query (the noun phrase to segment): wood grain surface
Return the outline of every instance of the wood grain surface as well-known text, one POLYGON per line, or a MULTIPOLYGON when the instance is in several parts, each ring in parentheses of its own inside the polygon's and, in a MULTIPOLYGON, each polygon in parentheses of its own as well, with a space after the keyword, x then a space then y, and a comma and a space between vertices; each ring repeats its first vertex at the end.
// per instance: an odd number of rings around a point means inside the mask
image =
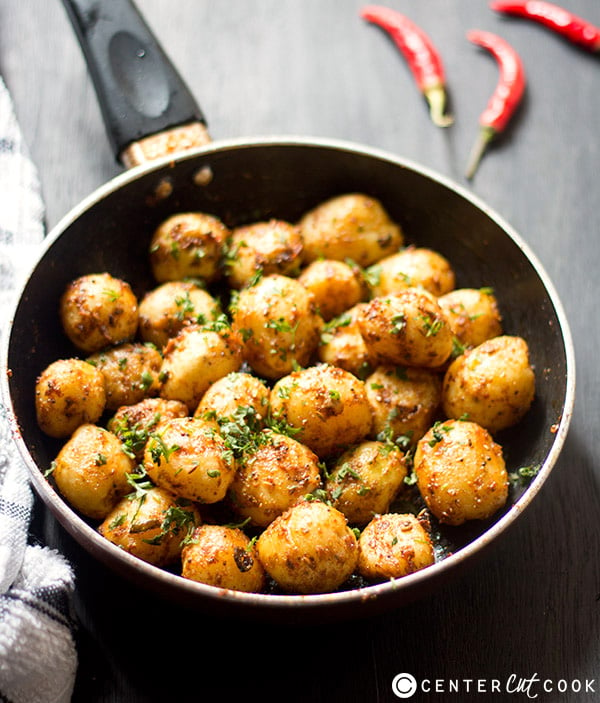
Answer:
MULTIPOLYGON (((576 409, 566 446, 551 476, 532 505, 492 549, 444 589, 412 605, 366 620, 300 629, 224 621, 181 611, 134 589, 95 565, 39 505, 34 528, 40 539, 66 552, 76 565, 79 670, 74 700, 82 703, 162 701, 342 701, 349 702, 394 701, 392 678, 401 671, 432 682, 431 692, 419 692, 412 700, 527 700, 527 691, 492 693, 493 681, 549 680, 554 690, 546 693, 538 682, 530 690, 542 701, 592 701, 600 698, 600 450, 598 446, 600 374, 600 325, 596 297, 600 255, 599 159, 600 60, 533 23, 495 16, 485 0, 395 0, 389 3, 425 28, 444 55, 455 125, 446 131, 433 126, 403 58, 381 32, 359 20, 359 0, 138 0, 137 4, 205 110, 213 139, 276 134, 334 137, 388 150, 439 172, 467 188, 505 218, 535 251, 559 293, 569 320, 576 350, 578 379, 576 409), (487 153, 472 184, 463 175, 479 116, 497 82, 494 60, 465 39, 471 27, 499 33, 521 52, 528 78, 526 98, 507 133, 487 153), (450 680, 461 680, 461 694, 448 691, 450 680)), ((58 0, 0 0, 0 72, 12 93, 23 131, 40 173, 50 228, 91 191, 121 171, 109 149, 95 96, 78 44, 58 0)), ((599 0, 566 0, 563 4, 600 25, 599 0)))

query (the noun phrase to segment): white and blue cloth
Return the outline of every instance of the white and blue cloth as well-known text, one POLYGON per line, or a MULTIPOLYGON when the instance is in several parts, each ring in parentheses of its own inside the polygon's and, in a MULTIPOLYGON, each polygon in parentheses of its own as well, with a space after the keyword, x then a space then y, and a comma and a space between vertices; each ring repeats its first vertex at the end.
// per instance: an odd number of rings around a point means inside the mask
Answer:
MULTIPOLYGON (((71 602, 74 586, 72 567, 61 554, 47 547, 29 543, 28 537, 34 499, 26 468, 12 439, 5 407, 0 405, 0 703, 66 703, 72 699, 77 663, 71 602)), ((16 119, 13 104, 4 82, 0 78, 0 336, 7 333, 13 298, 44 236, 44 207, 37 172, 30 158, 16 119)))

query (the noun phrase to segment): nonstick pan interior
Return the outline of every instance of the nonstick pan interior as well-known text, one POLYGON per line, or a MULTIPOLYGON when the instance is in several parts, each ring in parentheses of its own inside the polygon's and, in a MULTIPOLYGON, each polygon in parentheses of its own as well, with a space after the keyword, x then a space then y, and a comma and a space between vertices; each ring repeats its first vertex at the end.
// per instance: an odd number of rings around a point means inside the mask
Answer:
POLYGON ((186 603, 262 615, 279 611, 314 611, 322 615, 357 614, 412 599, 487 544, 508 526, 538 491, 556 461, 566 435, 573 405, 574 389, 574 360, 569 329, 553 286, 528 246, 498 216, 460 188, 415 165, 367 148, 339 142, 273 138, 252 142, 243 141, 221 142, 185 155, 127 172, 110 182, 63 219, 49 235, 42 257, 33 269, 20 298, 5 352, 6 370, 2 381, 14 414, 16 439, 28 464, 36 489, 66 529, 99 559, 150 588, 186 603), (347 192, 363 192, 379 198, 392 217, 403 226, 407 242, 434 248, 449 259, 457 275, 457 287, 492 287, 500 302, 505 332, 527 338, 537 378, 537 397, 525 420, 515 429, 497 436, 506 453, 509 472, 523 466, 542 465, 538 476, 528 488, 514 488, 512 508, 492 521, 443 531, 451 556, 433 567, 395 582, 337 594, 304 597, 233 594, 190 582, 134 559, 104 540, 63 502, 43 475, 60 447, 40 431, 35 418, 34 389, 37 376, 54 359, 77 355, 61 332, 57 303, 67 283, 85 273, 107 271, 130 282, 138 296, 154 285, 148 265, 148 246, 154 227, 170 213, 192 210, 214 213, 230 227, 272 217, 296 221, 302 213, 331 196, 347 192))

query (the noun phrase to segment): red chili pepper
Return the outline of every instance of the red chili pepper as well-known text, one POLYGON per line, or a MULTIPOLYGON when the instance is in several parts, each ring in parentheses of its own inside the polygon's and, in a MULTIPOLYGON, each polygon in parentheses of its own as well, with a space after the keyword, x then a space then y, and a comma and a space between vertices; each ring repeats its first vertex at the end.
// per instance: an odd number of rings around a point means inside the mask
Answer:
POLYGON ((362 8, 360 12, 362 18, 379 26, 387 32, 393 40, 406 59, 419 88, 428 102, 432 121, 439 126, 447 126, 453 123, 453 118, 445 114, 447 94, 444 68, 440 55, 431 40, 424 31, 407 17, 392 9, 376 5, 369 5, 362 8))
POLYGON ((466 173, 467 178, 472 178, 483 154, 489 143, 496 135, 504 130, 519 104, 524 93, 526 82, 525 73, 521 59, 513 47, 500 37, 489 32, 477 30, 471 30, 466 37, 472 42, 489 51, 494 57, 498 63, 500 75, 496 88, 479 119, 480 130, 478 138, 472 150, 466 173))
POLYGON ((600 29, 584 19, 557 5, 540 0, 496 0, 490 3, 491 9, 500 12, 530 19, 546 26, 573 43, 579 44, 588 50, 594 52, 600 52, 600 29))

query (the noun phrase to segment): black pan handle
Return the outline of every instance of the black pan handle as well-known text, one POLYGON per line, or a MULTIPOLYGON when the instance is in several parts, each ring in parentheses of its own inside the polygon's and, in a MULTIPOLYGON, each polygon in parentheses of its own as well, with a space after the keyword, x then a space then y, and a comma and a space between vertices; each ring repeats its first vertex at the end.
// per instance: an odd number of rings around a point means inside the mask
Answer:
POLYGON ((148 26, 131 0, 62 0, 81 46, 95 87, 109 139, 118 161, 127 146, 144 138, 189 123, 207 124, 205 118, 188 88, 164 52, 148 26))

